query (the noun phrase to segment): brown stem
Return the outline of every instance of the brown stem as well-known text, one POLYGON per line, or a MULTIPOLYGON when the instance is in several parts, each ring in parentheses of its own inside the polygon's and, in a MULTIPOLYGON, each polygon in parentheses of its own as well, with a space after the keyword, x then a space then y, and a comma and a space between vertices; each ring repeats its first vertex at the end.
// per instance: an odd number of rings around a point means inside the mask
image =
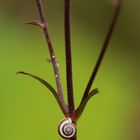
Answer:
POLYGON ((77 140, 77 135, 74 136, 74 137, 69 140, 77 140))
POLYGON ((97 61, 93 71, 90 78, 84 93, 82 100, 86 97, 87 97, 93 82, 94 82, 94 80, 96 76, 100 66, 104 57, 105 53, 107 49, 113 33, 115 27, 120 11, 121 4, 121 0, 117 0, 115 12, 113 16, 113 18, 109 27, 109 29, 105 38, 105 40, 103 44, 103 46, 97 61))
MULTIPOLYGON (((74 137, 69 140, 77 140, 77 132, 74 137)), ((77 122, 73 122, 76 126, 77 128, 77 122)))
POLYGON ((73 89, 72 71, 72 64, 71 49, 71 40, 70 25, 70 0, 64 0, 64 16, 65 24, 64 22, 65 26, 65 44, 66 60, 66 67, 67 83, 67 87, 68 103, 69 115, 71 115, 75 109, 74 104, 73 89))
POLYGON ((45 36, 47 42, 50 55, 54 71, 56 80, 56 82, 58 93, 59 98, 61 103, 63 107, 63 110, 62 110, 65 115, 66 117, 68 113, 67 110, 68 112, 67 106, 64 101, 62 88, 61 85, 60 76, 59 72, 58 65, 55 55, 54 50, 52 46, 51 40, 49 34, 47 24, 45 17, 44 10, 42 3, 42 1, 40 0, 36 0, 36 2, 39 12, 41 22, 44 24, 44 28, 43 29, 45 36))

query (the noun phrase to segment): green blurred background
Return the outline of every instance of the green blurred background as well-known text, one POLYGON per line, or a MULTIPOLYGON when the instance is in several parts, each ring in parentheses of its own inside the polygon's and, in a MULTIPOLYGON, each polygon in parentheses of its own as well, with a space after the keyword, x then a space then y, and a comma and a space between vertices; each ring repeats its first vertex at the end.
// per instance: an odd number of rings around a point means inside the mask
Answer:
MULTIPOLYGON (((33 79, 15 74, 18 71, 30 72, 46 79, 55 86, 54 76, 51 64, 46 61, 49 57, 48 51, 42 31, 35 27, 26 26, 23 22, 27 20, 38 19, 38 12, 34 0, 0 0, 0 85, 0 140, 60 140, 57 131, 57 124, 64 117, 59 108, 54 98, 46 88, 33 79)), ((97 77, 93 88, 98 87, 100 91, 100 94, 93 98, 88 104, 82 117, 79 122, 78 129, 78 139, 81 140, 89 139, 104 140, 140 140, 140 101, 139 103, 140 96, 139 92, 140 78, 140 24, 140 0, 124 0, 120 17, 108 50, 97 77)), ((77 0, 72 2, 72 45, 73 59, 74 89, 76 106, 78 106, 84 90, 102 45, 114 8, 110 3, 109 0, 91 0, 85 1, 77 0)), ((63 23, 63 0, 44 0, 44 4, 46 11, 46 15, 50 32, 55 50, 57 58, 60 64, 61 78, 66 99, 65 65, 63 23)))

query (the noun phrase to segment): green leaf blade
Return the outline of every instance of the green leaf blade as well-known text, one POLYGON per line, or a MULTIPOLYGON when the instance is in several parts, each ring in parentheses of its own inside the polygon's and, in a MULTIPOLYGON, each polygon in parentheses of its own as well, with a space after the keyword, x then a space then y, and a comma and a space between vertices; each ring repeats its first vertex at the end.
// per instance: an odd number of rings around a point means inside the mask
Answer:
POLYGON ((88 95, 88 96, 84 98, 81 102, 79 106, 74 112, 72 115, 72 117, 71 117, 74 122, 75 122, 79 119, 83 112, 88 102, 91 98, 92 97, 98 93, 99 93, 99 91, 96 87, 96 89, 93 89, 88 95))
POLYGON ((19 71, 21 72, 17 72, 16 74, 20 74, 29 76, 43 84, 44 86, 48 88, 55 97, 56 98, 58 98, 57 92, 55 90, 51 85, 51 84, 48 83, 48 82, 41 78, 37 76, 30 73, 25 73, 27 72, 19 71))

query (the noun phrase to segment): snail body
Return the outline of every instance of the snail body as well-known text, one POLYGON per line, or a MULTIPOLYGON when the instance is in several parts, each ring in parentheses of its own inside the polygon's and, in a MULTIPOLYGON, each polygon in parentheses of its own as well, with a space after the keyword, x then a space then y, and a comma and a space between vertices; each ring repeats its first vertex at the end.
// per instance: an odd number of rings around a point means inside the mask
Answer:
POLYGON ((58 131, 61 137, 65 139, 69 139, 74 137, 76 134, 77 130, 76 125, 72 122, 71 118, 67 118, 63 120, 62 120, 59 125, 58 127, 58 131))

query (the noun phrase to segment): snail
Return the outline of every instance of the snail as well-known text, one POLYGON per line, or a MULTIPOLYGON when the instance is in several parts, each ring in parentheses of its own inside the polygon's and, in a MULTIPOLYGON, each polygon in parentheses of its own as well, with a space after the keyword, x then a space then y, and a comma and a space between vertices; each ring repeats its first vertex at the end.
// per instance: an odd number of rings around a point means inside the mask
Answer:
POLYGON ((69 139, 74 137, 77 131, 76 125, 72 122, 71 118, 67 118, 63 120, 62 120, 59 125, 58 127, 58 131, 61 137, 65 139, 69 139))

